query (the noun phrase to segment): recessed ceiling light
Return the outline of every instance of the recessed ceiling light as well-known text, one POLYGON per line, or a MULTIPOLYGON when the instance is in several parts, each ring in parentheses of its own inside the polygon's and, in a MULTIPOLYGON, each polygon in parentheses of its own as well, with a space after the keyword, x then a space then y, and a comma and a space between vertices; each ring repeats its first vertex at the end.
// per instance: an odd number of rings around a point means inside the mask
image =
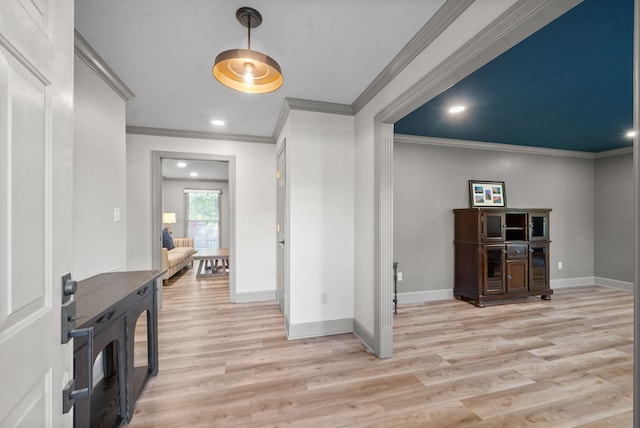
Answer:
POLYGON ((183 168, 187 166, 188 165, 184 162, 179 162, 175 165, 177 165, 177 167, 183 168))
POLYGON ((213 119, 215 120, 211 120, 211 124, 213 124, 215 126, 221 126, 225 125, 225 121, 217 119, 213 119))
POLYGON ((636 131, 632 130, 631 130, 627 132, 626 135, 628 138, 632 138, 636 136, 636 131))
POLYGON ((190 175, 192 177, 197 177, 198 175, 198 173, 196 172, 191 172, 190 175))
POLYGON ((449 113, 456 114, 461 112, 465 110, 466 108, 465 106, 459 105, 458 106, 454 106, 449 109, 449 113))

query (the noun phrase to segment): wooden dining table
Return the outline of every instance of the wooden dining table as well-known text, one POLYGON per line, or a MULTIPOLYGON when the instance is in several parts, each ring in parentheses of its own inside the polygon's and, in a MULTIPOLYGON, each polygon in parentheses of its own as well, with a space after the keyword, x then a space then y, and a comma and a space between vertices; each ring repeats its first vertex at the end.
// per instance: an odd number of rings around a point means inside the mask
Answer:
POLYGON ((199 262, 196 278, 203 278, 227 276, 229 271, 229 248, 218 248, 216 249, 202 249, 197 251, 192 258, 194 260, 199 262))

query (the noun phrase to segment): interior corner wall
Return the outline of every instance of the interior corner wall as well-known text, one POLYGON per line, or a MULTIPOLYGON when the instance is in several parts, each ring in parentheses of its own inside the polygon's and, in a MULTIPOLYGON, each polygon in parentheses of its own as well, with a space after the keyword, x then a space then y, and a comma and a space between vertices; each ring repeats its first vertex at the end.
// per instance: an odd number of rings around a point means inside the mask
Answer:
POLYGON ((394 146, 394 255, 404 279, 398 286, 399 293, 441 290, 452 290, 454 281, 454 222, 453 209, 469 207, 468 179, 505 181, 507 208, 550 208, 550 280, 593 277, 594 237, 594 161, 590 159, 463 148, 454 148, 397 142, 394 146), (558 269, 558 261, 563 262, 563 270, 558 269))
POLYGON ((126 229, 127 225, 126 176, 125 101, 76 55, 74 65, 74 146, 73 179, 74 187, 72 248, 73 252, 72 272, 74 279, 81 280, 99 273, 110 271, 119 271, 127 269, 126 257, 127 241, 126 229), (115 221, 114 212, 118 208, 120 212, 120 221, 115 221))
MULTIPOLYGON (((235 186, 235 259, 232 263, 236 270, 236 294, 276 291, 276 180, 275 145, 234 141, 199 139, 127 134, 127 190, 128 212, 128 265, 130 269, 149 269, 153 266, 151 249, 152 231, 152 155, 153 151, 234 156, 236 165, 235 186)), ((160 231, 157 231, 158 246, 160 244, 160 231)))
POLYGON ((288 249, 290 253, 289 276, 290 312, 290 337, 300 337, 297 332, 303 335, 331 334, 336 331, 306 329, 305 325, 316 323, 328 325, 327 321, 340 320, 351 330, 354 303, 354 173, 353 116, 293 110, 289 116, 288 135, 281 134, 286 138, 287 164, 287 191, 289 195, 289 234, 288 249))
POLYGON ((221 191, 219 202, 220 212, 220 248, 229 248, 230 244, 230 225, 229 186, 228 181, 184 180, 179 180, 163 179, 163 212, 172 212, 176 213, 176 224, 171 225, 174 237, 186 237, 185 224, 185 207, 186 209, 184 189, 194 189, 217 190, 221 191))
POLYGON ((594 190, 595 212, 595 276, 604 279, 634 283, 634 246, 633 153, 619 155, 595 159, 595 186, 594 190))

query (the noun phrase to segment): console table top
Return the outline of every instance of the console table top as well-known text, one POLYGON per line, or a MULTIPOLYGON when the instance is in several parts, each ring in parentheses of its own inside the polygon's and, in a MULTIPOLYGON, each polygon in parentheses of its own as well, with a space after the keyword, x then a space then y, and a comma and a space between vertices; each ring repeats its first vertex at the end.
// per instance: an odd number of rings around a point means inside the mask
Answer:
POLYGON ((95 317, 108 310, 145 285, 159 278, 165 272, 161 270, 148 270, 144 271, 112 272, 106 273, 102 273, 78 282, 78 287, 75 297, 78 317, 77 326, 81 327, 86 324, 90 324, 95 317))

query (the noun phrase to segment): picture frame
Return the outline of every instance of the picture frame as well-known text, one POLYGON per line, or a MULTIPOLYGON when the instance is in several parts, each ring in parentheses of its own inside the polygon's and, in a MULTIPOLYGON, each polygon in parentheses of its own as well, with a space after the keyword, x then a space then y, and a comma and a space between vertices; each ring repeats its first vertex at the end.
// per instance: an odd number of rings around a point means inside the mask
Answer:
POLYGON ((470 206, 471 208, 482 207, 506 207, 506 192, 505 183, 501 181, 469 180, 469 192, 470 206))

